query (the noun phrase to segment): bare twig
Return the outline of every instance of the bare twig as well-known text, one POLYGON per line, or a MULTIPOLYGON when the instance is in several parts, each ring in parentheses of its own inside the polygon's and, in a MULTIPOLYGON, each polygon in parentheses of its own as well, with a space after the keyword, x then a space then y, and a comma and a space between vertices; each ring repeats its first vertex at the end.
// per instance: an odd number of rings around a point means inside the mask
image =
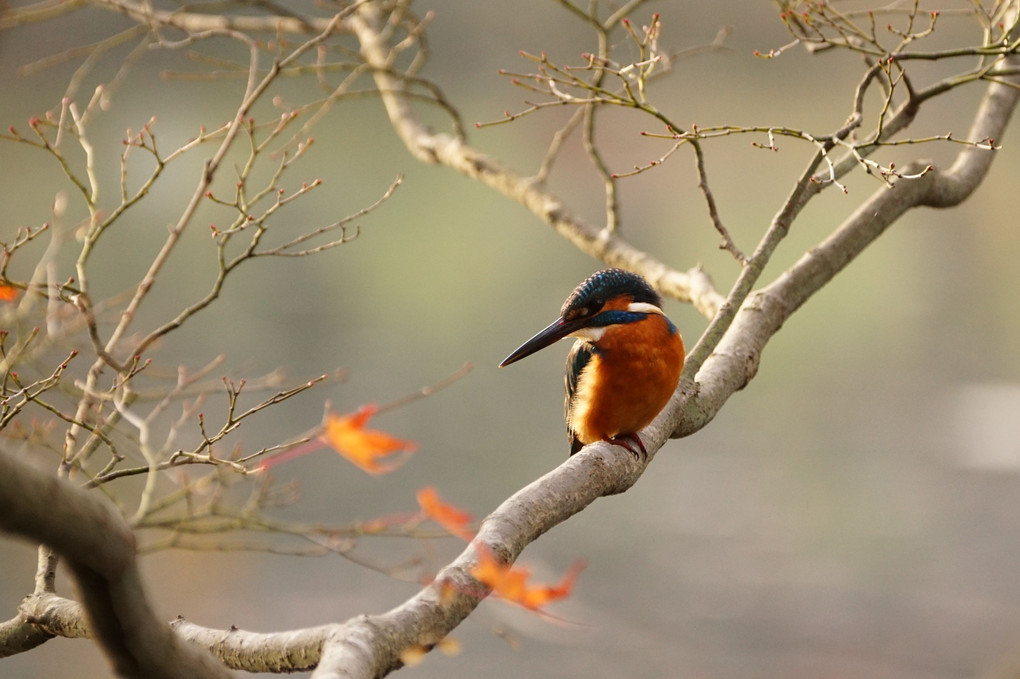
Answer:
POLYGON ((690 140, 696 156, 696 163, 699 179, 698 187, 705 196, 710 218, 713 224, 722 237, 723 241, 720 247, 728 251, 743 265, 747 264, 748 260, 734 242, 719 215, 716 203, 708 182, 704 161, 704 155, 700 143, 696 140, 690 140))
POLYGON ((629 244, 617 235, 603 233, 569 213, 559 199, 533 182, 479 152, 458 138, 432 132, 415 115, 403 81, 388 70, 389 50, 380 33, 382 19, 374 5, 364 5, 350 20, 349 24, 360 40, 362 53, 367 63, 375 68, 374 76, 396 132, 414 156, 425 163, 440 163, 489 186, 526 207, 580 249, 609 264, 624 267, 641 273, 664 293, 681 300, 690 301, 706 316, 713 316, 722 298, 698 271, 681 272, 668 266, 629 244))

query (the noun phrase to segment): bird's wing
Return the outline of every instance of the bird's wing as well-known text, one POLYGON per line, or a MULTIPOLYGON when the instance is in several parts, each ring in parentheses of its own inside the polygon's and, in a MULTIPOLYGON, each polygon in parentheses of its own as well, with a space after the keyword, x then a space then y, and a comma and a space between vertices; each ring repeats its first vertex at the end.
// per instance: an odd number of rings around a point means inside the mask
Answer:
POLYGON ((577 437, 570 425, 570 417, 574 396, 577 390, 579 378, 583 370, 593 355, 593 348, 590 343, 580 340, 575 342, 567 356, 565 375, 565 395, 564 411, 567 427, 568 439, 570 443, 570 455, 577 453, 584 445, 577 437))

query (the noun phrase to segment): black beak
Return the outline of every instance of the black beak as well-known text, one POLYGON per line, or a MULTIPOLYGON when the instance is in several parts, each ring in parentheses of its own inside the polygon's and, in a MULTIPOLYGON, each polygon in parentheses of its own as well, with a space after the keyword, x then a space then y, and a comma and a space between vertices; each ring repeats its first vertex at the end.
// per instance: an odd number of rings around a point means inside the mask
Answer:
POLYGON ((559 318, 523 344, 500 363, 498 367, 504 367, 530 355, 546 347, 567 336, 581 328, 585 327, 589 319, 582 319, 566 320, 559 318))

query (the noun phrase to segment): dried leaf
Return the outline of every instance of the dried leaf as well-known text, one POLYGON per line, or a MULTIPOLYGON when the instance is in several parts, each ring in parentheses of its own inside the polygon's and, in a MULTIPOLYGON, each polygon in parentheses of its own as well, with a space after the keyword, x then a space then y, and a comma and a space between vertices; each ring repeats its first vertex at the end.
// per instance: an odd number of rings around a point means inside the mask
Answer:
POLYGON ((427 517, 438 524, 450 533, 467 541, 471 541, 476 533, 468 527, 472 522, 471 515, 450 504, 443 502, 435 488, 430 486, 420 489, 417 493, 417 500, 422 510, 427 517))
POLYGON ((482 583, 492 588, 493 593, 502 598, 532 610, 539 610, 548 602, 568 597, 577 577, 585 564, 580 560, 574 563, 559 583, 555 585, 527 585, 531 574, 529 570, 522 566, 512 567, 500 562, 486 549, 478 549, 479 562, 471 569, 471 574, 482 583))
POLYGON ((419 645, 415 645, 405 649, 400 652, 399 656, 404 665, 408 667, 413 667, 421 663, 424 659, 428 651, 423 647, 419 645))
POLYGON ((368 473, 377 474, 389 473, 400 467, 417 448, 416 442, 396 438, 383 431, 365 429, 366 424, 376 411, 376 406, 368 404, 351 414, 328 414, 321 437, 331 447, 354 464, 368 473))
POLYGON ((447 656, 455 656, 459 654, 462 648, 461 643, 457 639, 448 636, 438 642, 437 647, 440 652, 447 656))

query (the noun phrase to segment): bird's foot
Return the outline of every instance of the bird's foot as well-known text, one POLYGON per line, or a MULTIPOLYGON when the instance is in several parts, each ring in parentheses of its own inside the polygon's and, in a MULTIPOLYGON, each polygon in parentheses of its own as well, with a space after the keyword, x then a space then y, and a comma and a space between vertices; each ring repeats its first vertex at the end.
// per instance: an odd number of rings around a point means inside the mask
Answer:
POLYGON ((605 442, 625 448, 637 458, 643 460, 647 460, 647 452, 641 439, 636 432, 631 434, 623 435, 616 437, 602 437, 605 442), (632 442, 637 444, 638 450, 631 445, 632 442))

